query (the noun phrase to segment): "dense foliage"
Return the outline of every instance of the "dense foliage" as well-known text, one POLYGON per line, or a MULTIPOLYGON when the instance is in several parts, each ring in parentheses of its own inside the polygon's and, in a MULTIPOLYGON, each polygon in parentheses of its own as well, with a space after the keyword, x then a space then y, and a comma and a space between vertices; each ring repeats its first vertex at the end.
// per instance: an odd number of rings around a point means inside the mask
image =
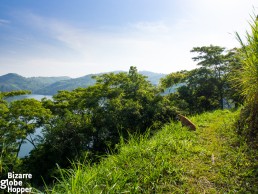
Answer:
POLYGON ((199 68, 197 68, 190 71, 183 71, 172 73, 161 79, 161 87, 166 88, 177 85, 181 83, 176 92, 170 94, 168 97, 177 107, 186 112, 191 114, 220 109, 232 107, 235 107, 242 103, 241 98, 239 93, 230 82, 230 73, 236 69, 237 60, 233 60, 236 58, 236 54, 231 50, 227 51, 222 47, 210 45, 211 46, 195 47, 190 51, 198 54, 198 56, 193 58, 194 61, 199 61, 197 65, 202 66, 199 68))
MULTIPOLYGON (((151 128, 153 132, 164 124, 175 118, 176 114, 175 108, 171 106, 169 101, 161 95, 161 92, 146 79, 146 77, 138 73, 136 67, 131 67, 128 73, 123 72, 119 73, 112 73, 95 76, 96 84, 85 88, 78 88, 72 91, 60 91, 57 95, 53 96, 53 100, 42 99, 41 105, 52 114, 48 119, 48 122, 44 124, 43 132, 44 138, 39 141, 31 153, 29 157, 24 159, 23 167, 35 175, 33 180, 37 183, 41 180, 41 175, 46 182, 50 181, 51 175, 55 175, 56 164, 63 168, 70 166, 71 160, 76 160, 85 159, 84 156, 90 161, 95 162, 99 160, 99 156, 111 151, 115 151, 116 146, 119 142, 121 137, 127 139, 130 134, 136 133, 143 134, 147 129, 151 128), (40 170, 37 166, 41 166, 40 170)), ((40 115, 44 114, 37 111, 40 115)))
POLYGON ((57 165, 63 168, 69 167, 72 160, 86 160, 92 163, 97 162, 102 155, 116 151, 116 146, 122 138, 126 139, 133 133, 143 134, 150 128, 152 134, 163 125, 176 117, 177 111, 188 113, 198 113, 225 107, 224 101, 229 100, 236 102, 226 91, 230 91, 230 86, 227 81, 228 72, 233 68, 235 63, 232 59, 235 55, 231 53, 226 53, 224 48, 212 45, 207 47, 196 47, 191 51, 200 54, 193 60, 198 60, 201 67, 190 71, 183 71, 170 74, 162 79, 159 87, 152 85, 143 75, 138 73, 136 67, 131 67, 128 73, 122 72, 104 74, 93 77, 95 84, 85 88, 78 88, 71 91, 63 90, 54 95, 52 100, 44 99, 40 102, 32 99, 26 99, 8 104, 3 99, 1 104, 5 122, 1 127, 3 132, 2 137, 9 137, 2 144, 2 153, 8 153, 7 155, 2 154, 1 159, 2 168, 11 169, 16 168, 34 174, 34 184, 42 184, 42 176, 47 183, 52 180, 54 176, 58 176, 57 165), (19 160, 18 155, 22 144, 25 140, 29 141, 34 147, 29 157, 19 160), (37 127, 42 127, 43 137, 33 139, 32 135, 37 127), (165 95, 161 92, 174 85, 178 85, 176 92, 165 95), (7 166, 8 162, 15 161, 11 166, 7 166))
POLYGON ((19 163, 18 154, 20 150, 21 146, 25 139, 32 143, 35 146, 34 140, 27 137, 31 137, 30 135, 34 133, 35 129, 43 125, 50 116, 50 111, 44 108, 40 102, 36 100, 32 99, 27 99, 13 102, 9 105, 4 99, 5 97, 24 94, 30 93, 27 91, 19 91, 17 92, 12 92, 0 93, 0 111, 1 115, 0 120, 0 149, 1 153, 0 158, 0 171, 1 173, 0 178, 6 176, 8 171, 13 170, 19 163))
POLYGON ((144 135, 135 135, 130 138, 129 142, 120 142, 120 152, 103 159, 100 163, 93 165, 82 163, 74 163, 71 169, 67 170, 60 170, 63 176, 54 187, 49 187, 46 193, 58 194, 61 193, 85 194, 98 193, 258 193, 258 187, 257 183, 258 177, 257 164, 258 158, 258 154, 257 150, 250 148, 245 142, 243 138, 235 133, 234 123, 238 116, 239 111, 218 110, 213 112, 197 115, 190 118, 198 125, 198 129, 195 133, 183 128, 179 124, 174 122, 166 125, 153 136, 149 138, 148 133, 144 135))

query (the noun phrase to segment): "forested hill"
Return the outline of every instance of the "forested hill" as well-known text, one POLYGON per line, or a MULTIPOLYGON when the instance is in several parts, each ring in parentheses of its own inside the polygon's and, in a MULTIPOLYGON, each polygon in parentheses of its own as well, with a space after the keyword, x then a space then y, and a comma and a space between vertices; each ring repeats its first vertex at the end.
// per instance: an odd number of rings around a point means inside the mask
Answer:
MULTIPOLYGON (((0 91, 5 92, 16 90, 31 90, 33 94, 53 95, 57 93, 57 91, 62 90, 68 90, 70 91, 76 88, 81 87, 87 87, 94 84, 96 80, 92 79, 92 75, 99 75, 101 74, 92 74, 86 75, 82 77, 76 78, 72 78, 64 76, 58 77, 33 77, 27 78, 14 73, 10 73, 0 77, 0 91)), ((165 74, 155 73, 147 71, 142 71, 138 73, 140 73, 148 77, 148 79, 152 84, 157 85, 160 79, 160 78, 165 77, 165 74)), ((122 71, 118 71, 116 72, 120 72, 122 71)))
POLYGON ((33 94, 34 92, 38 90, 54 83, 63 80, 68 80, 72 78, 70 78, 65 76, 57 77, 33 77, 27 78, 17 74, 13 73, 8 73, 8 74, 1 76, 0 77, 0 91, 4 92, 16 90, 31 90, 33 94))

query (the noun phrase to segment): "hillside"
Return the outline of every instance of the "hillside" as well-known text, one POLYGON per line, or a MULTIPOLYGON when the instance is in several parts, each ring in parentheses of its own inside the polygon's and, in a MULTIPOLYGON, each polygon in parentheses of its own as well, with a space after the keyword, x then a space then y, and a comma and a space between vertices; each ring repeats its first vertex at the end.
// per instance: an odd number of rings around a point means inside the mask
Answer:
POLYGON ((81 77, 67 80, 64 80, 58 81, 45 87, 39 89, 34 92, 38 94, 48 95, 52 95, 56 94, 59 90, 66 90, 70 91, 79 87, 87 87, 94 84, 95 82, 96 81, 91 78, 94 75, 92 74, 81 77))
MULTIPOLYGON (((91 74, 87 75, 77 78, 71 78, 63 76, 59 77, 34 77, 26 78, 17 74, 11 73, 1 76, 0 77, 0 91, 7 92, 7 91, 20 90, 29 90, 33 92, 31 93, 37 94, 48 95, 52 95, 56 94, 59 90, 66 90, 70 91, 79 87, 87 87, 94 84, 96 80, 92 79, 92 75, 99 75, 101 74, 91 74)), ((156 85, 159 83, 160 78, 165 76, 165 74, 155 73, 147 71, 142 71, 138 72, 148 77, 147 79, 153 84, 156 85)), ((117 73, 122 71, 117 71, 113 73, 117 73)))
POLYGON ((139 71, 139 73, 145 76, 147 76, 149 81, 154 85, 158 85, 159 82, 161 78, 165 77, 167 75, 165 74, 159 73, 155 73, 148 71, 139 71))
POLYGON ((0 91, 7 92, 7 91, 20 90, 31 90, 33 94, 34 93, 40 88, 46 87, 46 86, 54 83, 61 80, 67 80, 71 78, 65 76, 57 77, 35 77, 27 78, 14 73, 10 73, 0 77, 0 91))
POLYGON ((132 137, 130 141, 121 143, 119 154, 109 156, 98 164, 92 166, 85 164, 74 164, 74 170, 62 171, 63 179, 50 190, 47 193, 71 193, 75 194, 84 193, 258 193, 258 173, 257 169, 258 163, 258 154, 256 149, 250 147, 237 135, 233 126, 236 116, 239 112, 226 111, 216 111, 212 113, 205 113, 190 119, 197 125, 197 131, 191 132, 177 123, 170 123, 152 137, 144 136, 132 137))

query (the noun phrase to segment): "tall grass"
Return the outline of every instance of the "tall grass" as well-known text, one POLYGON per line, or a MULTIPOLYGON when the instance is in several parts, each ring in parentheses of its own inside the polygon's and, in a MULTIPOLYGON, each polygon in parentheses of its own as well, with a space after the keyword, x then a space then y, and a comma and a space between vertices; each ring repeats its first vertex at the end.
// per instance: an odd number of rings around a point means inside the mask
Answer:
POLYGON ((47 189, 47 193, 87 194, 98 193, 239 193, 257 193, 258 189, 256 184, 258 172, 255 171, 258 157, 258 154, 248 147, 238 138, 232 126, 239 112, 221 111, 217 111, 213 113, 206 113, 190 119, 198 126, 197 131, 191 132, 177 123, 172 123, 166 126, 152 137, 147 134, 142 136, 136 135, 132 136, 128 142, 121 141, 118 154, 111 155, 104 159, 99 163, 94 165, 86 164, 74 163, 73 168, 69 170, 60 170, 62 177, 53 187, 47 189))
POLYGON ((252 17, 252 21, 250 24, 251 29, 251 33, 246 32, 246 43, 242 40, 238 33, 236 33, 238 41, 239 41, 242 47, 240 51, 240 59, 242 66, 242 67, 241 71, 239 75, 240 83, 242 87, 242 92, 248 102, 253 103, 255 102, 258 103, 258 17, 256 18, 252 17))
POLYGON ((238 76, 236 78, 241 87, 243 96, 245 97, 246 106, 243 117, 248 126, 251 136, 258 135, 258 17, 252 17, 252 21, 250 23, 251 33, 246 32, 246 42, 245 44, 237 32, 237 38, 240 43, 242 47, 240 50, 239 56, 242 67, 239 72, 238 76))
POLYGON ((195 141, 195 135, 191 133, 177 124, 172 124, 167 126, 160 132, 156 134, 154 138, 149 139, 148 135, 138 136, 132 136, 130 140, 127 142, 122 141, 120 145, 120 153, 116 155, 111 155, 99 163, 92 166, 83 164, 75 164, 72 170, 61 170, 62 174, 62 179, 51 189, 51 193, 69 193, 73 194, 90 193, 153 193, 151 192, 165 193, 172 190, 177 190, 177 187, 183 183, 183 173, 178 160, 175 156, 180 154, 181 158, 189 158, 189 150, 196 152, 196 147, 193 145, 195 141))

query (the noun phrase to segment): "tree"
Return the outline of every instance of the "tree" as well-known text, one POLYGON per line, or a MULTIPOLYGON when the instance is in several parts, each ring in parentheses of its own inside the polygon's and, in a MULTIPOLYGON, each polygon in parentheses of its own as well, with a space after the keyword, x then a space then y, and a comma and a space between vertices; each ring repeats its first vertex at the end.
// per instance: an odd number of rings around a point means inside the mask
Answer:
POLYGON ((177 105, 176 106, 183 111, 185 111, 192 114, 195 113, 201 113, 201 112, 213 110, 219 108, 219 104, 216 85, 216 81, 213 77, 213 75, 212 71, 206 68, 202 67, 189 71, 187 74, 184 81, 184 85, 178 88, 176 93, 170 95, 174 96, 169 98, 175 100, 177 105))
POLYGON ((225 76, 227 76, 227 80, 225 84, 225 88, 226 88, 225 92, 225 96, 226 98, 231 100, 234 104, 235 108, 238 108, 241 104, 242 106, 244 101, 243 96, 241 90, 240 83, 239 79, 236 79, 238 76, 241 69, 240 54, 239 56, 240 49, 238 48, 234 48, 229 50, 226 56, 229 70, 228 74, 225 76))
MULTIPOLYGON (((2 178, 6 176, 7 172, 14 168, 19 162, 18 163, 17 158, 19 143, 17 141, 20 137, 25 135, 20 131, 20 125, 16 123, 16 120, 12 117, 13 113, 9 103, 4 99, 8 97, 25 94, 31 93, 28 91, 13 91, 11 92, 0 92, 0 175, 1 173, 0 178, 2 178)), ((23 110, 23 107, 20 107, 21 110, 23 110)), ((21 119, 21 114, 20 117, 21 119)))
POLYGON ((125 139, 129 137, 129 134, 138 133, 144 133, 149 128, 155 130, 175 116, 175 111, 168 100, 160 95, 160 91, 147 80, 146 77, 138 73, 136 67, 130 67, 129 72, 103 74, 99 76, 94 77, 96 81, 95 85, 84 88, 78 88, 72 91, 61 91, 50 100, 44 99, 42 103, 45 109, 50 109, 53 115, 49 125, 44 130, 44 138, 41 143, 31 154, 25 163, 30 166, 31 171, 37 171, 37 165, 42 163, 41 168, 38 172, 39 176, 48 177, 53 173, 57 163, 63 169, 69 166, 71 160, 76 160, 86 153, 90 156, 90 160, 94 162, 98 160, 100 155, 106 154, 110 150, 115 151, 116 144, 119 143, 121 136, 125 139))
MULTIPOLYGON (((187 71, 185 70, 177 72, 174 73, 171 73, 166 76, 163 78, 161 78, 160 83, 160 87, 163 91, 168 88, 170 88, 175 85, 179 83, 182 83, 184 80, 187 74, 187 71)), ((169 89, 169 93, 171 93, 170 91, 169 89)))
POLYGON ((199 54, 192 59, 199 62, 196 64, 202 67, 189 71, 182 71, 174 73, 168 74, 165 78, 161 79, 160 85, 163 90, 169 88, 173 86, 179 85, 175 92, 171 93, 168 98, 174 102, 173 104, 180 109, 189 113, 199 113, 205 111, 213 110, 219 108, 224 109, 224 103, 229 101, 233 99, 238 102, 240 100, 237 95, 235 95, 234 91, 230 84, 228 76, 231 69, 228 67, 233 67, 233 64, 238 64, 234 57, 234 52, 226 51, 224 47, 209 45, 211 46, 195 47, 190 51, 199 54))
POLYGON ((14 127, 16 131, 16 141, 19 141, 18 146, 16 154, 16 158, 18 157, 18 153, 20 152, 21 145, 24 143, 25 139, 28 141, 36 148, 36 142, 34 142, 34 140, 31 135, 35 132, 35 129, 40 127, 44 125, 49 120, 51 116, 51 112, 47 109, 44 108, 40 102, 34 99, 22 99, 24 100, 20 100, 12 102, 11 103, 9 109, 9 125, 14 127))
POLYGON ((211 46, 195 47, 190 51, 193 52, 198 53, 198 56, 193 58, 194 61, 200 61, 196 64, 208 69, 209 69, 213 72, 213 76, 216 81, 216 85, 218 89, 218 95, 220 104, 220 108, 223 109, 224 91, 224 87, 226 82, 226 78, 225 76, 228 72, 227 60, 224 47, 222 47, 210 45, 211 46))

